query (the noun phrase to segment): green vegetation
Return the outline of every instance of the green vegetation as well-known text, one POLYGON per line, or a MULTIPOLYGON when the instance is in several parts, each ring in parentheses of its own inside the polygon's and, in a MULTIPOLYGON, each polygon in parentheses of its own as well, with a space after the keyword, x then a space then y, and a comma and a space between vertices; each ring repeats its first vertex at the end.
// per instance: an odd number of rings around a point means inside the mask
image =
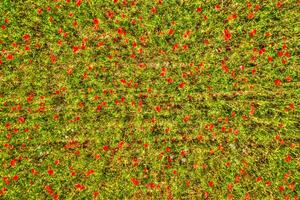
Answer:
POLYGON ((14 200, 49 199, 210 199, 218 200, 225 199, 276 199, 295 200, 299 198, 300 166, 299 154, 300 140, 299 29, 298 23, 300 2, 296 0, 269 1, 131 0, 53 0, 23 1, 1 0, 0 8, 0 199, 14 200))

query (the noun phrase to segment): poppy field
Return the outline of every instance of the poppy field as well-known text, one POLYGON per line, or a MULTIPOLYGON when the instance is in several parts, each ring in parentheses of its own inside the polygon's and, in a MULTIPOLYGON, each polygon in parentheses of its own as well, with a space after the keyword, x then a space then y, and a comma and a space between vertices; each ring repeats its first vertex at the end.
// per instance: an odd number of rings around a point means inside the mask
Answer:
POLYGON ((299 18, 300 0, 245 1, 217 0, 39 0, 1 0, 0 8, 0 199, 8 200, 77 199, 105 200, 136 199, 193 199, 298 200, 300 191, 300 145, 299 18))

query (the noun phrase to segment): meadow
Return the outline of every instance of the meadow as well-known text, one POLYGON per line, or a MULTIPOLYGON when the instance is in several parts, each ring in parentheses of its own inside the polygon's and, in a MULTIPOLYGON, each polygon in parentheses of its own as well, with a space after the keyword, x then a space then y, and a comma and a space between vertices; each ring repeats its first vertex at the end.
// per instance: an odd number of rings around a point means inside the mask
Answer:
POLYGON ((300 122, 299 41, 300 37, 299 14, 300 0, 239 0, 51 0, 0 0, 0 179, 0 200, 58 199, 75 200, 165 199, 169 200, 192 199, 298 200, 300 192, 300 122))

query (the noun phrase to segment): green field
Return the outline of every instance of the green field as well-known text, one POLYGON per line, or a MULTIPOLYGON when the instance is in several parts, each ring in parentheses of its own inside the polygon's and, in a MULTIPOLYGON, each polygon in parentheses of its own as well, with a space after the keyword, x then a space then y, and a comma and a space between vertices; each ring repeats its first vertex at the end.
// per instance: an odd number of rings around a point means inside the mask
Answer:
POLYGON ((139 200, 176 199, 298 200, 300 192, 300 83, 299 68, 300 0, 245 1, 215 0, 81 0, 0 0, 0 190, 0 200, 58 199, 67 200, 95 199, 116 200, 126 199, 139 200))

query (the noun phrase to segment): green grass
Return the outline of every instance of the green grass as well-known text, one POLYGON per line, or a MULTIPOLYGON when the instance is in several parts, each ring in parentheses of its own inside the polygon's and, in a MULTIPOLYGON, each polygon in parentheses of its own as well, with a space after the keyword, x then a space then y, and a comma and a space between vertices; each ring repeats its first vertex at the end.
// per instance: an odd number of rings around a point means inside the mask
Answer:
POLYGON ((67 1, 63 0, 15 1, 3 0, 0 4, 0 133, 0 199, 205 199, 299 199, 299 157, 300 137, 299 30, 299 1, 293 0, 275 1, 193 1, 181 0, 147 1, 96 0, 67 1))

